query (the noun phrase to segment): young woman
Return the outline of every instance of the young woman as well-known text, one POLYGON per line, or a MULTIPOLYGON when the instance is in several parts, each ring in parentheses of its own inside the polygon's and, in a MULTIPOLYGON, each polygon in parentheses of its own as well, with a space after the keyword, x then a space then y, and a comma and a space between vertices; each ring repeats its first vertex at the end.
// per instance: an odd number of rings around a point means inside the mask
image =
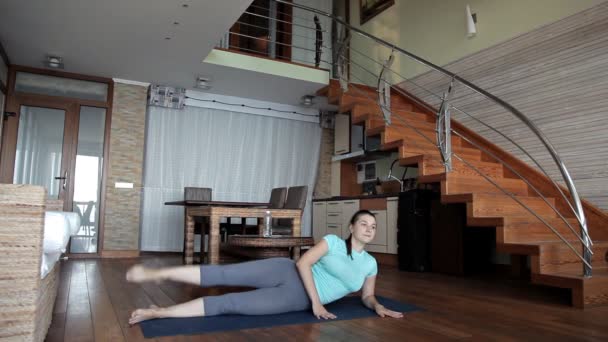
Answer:
POLYGON ((377 270, 376 260, 364 250, 365 245, 374 239, 376 231, 376 221, 374 215, 366 210, 360 210, 351 218, 349 228, 351 234, 345 241, 334 235, 328 235, 303 255, 297 263, 287 258, 273 258, 235 264, 219 265, 183 266, 159 269, 151 269, 138 265, 132 267, 126 274, 127 281, 134 282, 173 280, 205 287, 222 286, 244 286, 258 288, 252 291, 199 298, 185 303, 164 308, 154 307, 134 310, 128 323, 135 324, 152 318, 179 317, 210 316, 225 314, 236 314, 253 315, 274 314, 311 309, 317 318, 332 319, 337 317, 325 309, 324 305, 362 289, 362 303, 382 317, 386 316, 400 318, 404 314, 387 309, 378 303, 374 295, 377 270))

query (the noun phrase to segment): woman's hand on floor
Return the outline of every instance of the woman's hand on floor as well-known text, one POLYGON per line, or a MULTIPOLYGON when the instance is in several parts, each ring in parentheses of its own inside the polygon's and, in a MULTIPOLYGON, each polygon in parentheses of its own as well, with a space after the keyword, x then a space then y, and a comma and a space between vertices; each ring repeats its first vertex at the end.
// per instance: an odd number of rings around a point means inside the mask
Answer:
POLYGON ((386 317, 401 318, 403 317, 403 313, 390 310, 381 305, 377 305, 375 310, 377 314, 381 317, 386 317))
POLYGON ((325 309, 323 305, 313 305, 313 312, 315 316, 319 319, 323 318, 324 319, 334 319, 338 316, 336 316, 325 309))

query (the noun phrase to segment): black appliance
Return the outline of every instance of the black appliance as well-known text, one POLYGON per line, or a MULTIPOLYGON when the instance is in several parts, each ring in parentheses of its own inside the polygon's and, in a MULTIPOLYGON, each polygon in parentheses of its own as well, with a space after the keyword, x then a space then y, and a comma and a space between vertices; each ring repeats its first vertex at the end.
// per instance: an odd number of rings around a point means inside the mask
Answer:
POLYGON ((400 270, 412 272, 432 272, 457 275, 464 275, 484 273, 493 270, 492 259, 496 238, 494 227, 466 227, 466 204, 441 204, 439 192, 423 189, 415 189, 400 193, 398 205, 398 258, 400 270))
POLYGON ((431 271, 431 223, 430 219, 431 205, 432 201, 439 198, 439 193, 431 190, 421 189, 414 189, 399 194, 398 209, 398 262, 400 270, 415 272, 426 272, 431 271))

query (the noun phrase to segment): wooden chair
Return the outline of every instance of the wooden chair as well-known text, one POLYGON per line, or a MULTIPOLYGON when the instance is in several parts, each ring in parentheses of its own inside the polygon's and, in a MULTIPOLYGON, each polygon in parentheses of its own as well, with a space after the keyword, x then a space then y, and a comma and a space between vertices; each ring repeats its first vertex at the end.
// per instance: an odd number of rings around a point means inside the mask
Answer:
MULTIPOLYGON (((286 187, 282 187, 278 188, 272 188, 269 203, 269 208, 283 208, 285 204, 288 192, 286 187)), ((230 219, 227 219, 227 230, 229 235, 237 233, 240 234, 257 234, 257 225, 246 225, 246 220, 242 218, 238 229, 234 229, 230 223, 230 219)), ((276 220, 273 220, 273 225, 276 224, 276 220)))
MULTIPOLYGON (((308 186, 295 186, 288 189, 287 197, 283 208, 288 209, 299 209, 304 210, 306 204, 306 200, 307 196, 308 186)), ((273 234, 280 235, 292 235, 291 227, 291 223, 292 224, 290 219, 277 219, 276 225, 273 225, 273 234)))

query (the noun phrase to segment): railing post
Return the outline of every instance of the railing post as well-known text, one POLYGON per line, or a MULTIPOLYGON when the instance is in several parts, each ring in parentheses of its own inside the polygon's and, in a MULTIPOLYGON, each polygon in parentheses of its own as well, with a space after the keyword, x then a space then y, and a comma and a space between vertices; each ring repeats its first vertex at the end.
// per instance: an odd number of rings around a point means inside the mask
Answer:
POLYGON ((345 26, 343 32, 343 37, 340 43, 339 47, 337 51, 337 69, 338 77, 341 88, 343 92, 347 92, 348 90, 349 77, 348 72, 348 62, 345 56, 344 56, 346 48, 348 45, 351 37, 349 29, 348 31, 345 26))
POLYGON ((437 146, 439 149, 446 172, 452 172, 452 161, 451 138, 451 125, 450 104, 449 102, 453 93, 453 85, 454 79, 453 77, 447 91, 443 96, 441 105, 437 114, 436 128, 437 146))
POLYGON ((277 3, 272 0, 269 4, 269 37, 268 35, 269 43, 269 57, 275 60, 276 56, 276 48, 277 26, 277 20, 276 22, 277 14, 277 3))
POLYGON ((314 22, 316 31, 315 40, 315 67, 319 67, 320 66, 323 42, 322 29, 320 22, 320 21, 317 15, 315 15, 314 18, 314 22))
POLYGON ((384 77, 386 71, 390 69, 394 60, 394 51, 391 51, 391 54, 387 60, 383 63, 383 67, 379 75, 378 74, 377 84, 378 100, 386 125, 391 125, 391 97, 390 93, 391 85, 384 77))

